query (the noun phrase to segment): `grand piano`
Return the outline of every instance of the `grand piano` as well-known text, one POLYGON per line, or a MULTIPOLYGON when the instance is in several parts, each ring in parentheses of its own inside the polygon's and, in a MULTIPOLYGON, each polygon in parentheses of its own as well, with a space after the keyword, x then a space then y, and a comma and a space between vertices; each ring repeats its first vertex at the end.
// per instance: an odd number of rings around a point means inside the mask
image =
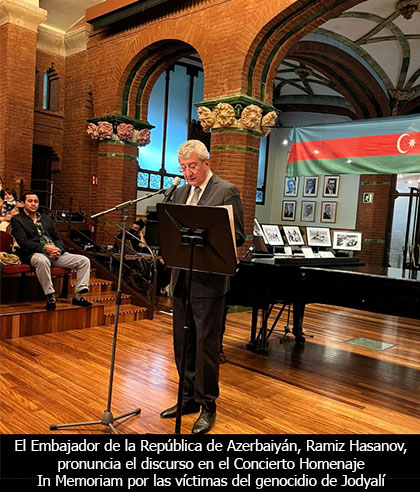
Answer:
POLYGON ((305 306, 310 303, 316 303, 347 307, 372 312, 420 319, 420 271, 403 271, 396 269, 385 269, 370 271, 363 266, 357 258, 342 257, 328 258, 282 258, 256 258, 239 261, 237 275, 231 278, 231 287, 227 297, 227 304, 252 307, 251 338, 246 348, 255 351, 264 350, 268 345, 268 341, 283 311, 293 305, 293 326, 292 330, 296 343, 305 344, 303 328, 305 306), (273 307, 277 304, 282 305, 271 326, 269 322, 273 307))

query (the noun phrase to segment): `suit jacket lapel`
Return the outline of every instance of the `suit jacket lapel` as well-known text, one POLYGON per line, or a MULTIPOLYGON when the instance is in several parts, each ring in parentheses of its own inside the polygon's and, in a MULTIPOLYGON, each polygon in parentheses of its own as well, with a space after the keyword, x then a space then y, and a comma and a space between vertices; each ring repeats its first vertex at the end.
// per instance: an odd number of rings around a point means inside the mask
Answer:
POLYGON ((213 174, 200 198, 198 205, 205 205, 208 198, 211 194, 212 189, 214 185, 215 185, 217 181, 217 177, 213 174))
POLYGON ((179 203, 184 204, 185 204, 188 198, 191 188, 191 186, 186 186, 185 188, 180 190, 181 191, 180 194, 179 203))

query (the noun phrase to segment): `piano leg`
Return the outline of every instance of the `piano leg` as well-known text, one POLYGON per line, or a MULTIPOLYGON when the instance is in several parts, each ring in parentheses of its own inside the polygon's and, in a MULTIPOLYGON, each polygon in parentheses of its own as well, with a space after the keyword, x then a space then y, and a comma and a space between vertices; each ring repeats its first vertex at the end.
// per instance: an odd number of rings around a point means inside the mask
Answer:
POLYGON ((263 351, 267 348, 268 344, 267 327, 268 320, 273 306, 259 308, 254 306, 252 309, 252 315, 251 334, 250 341, 244 346, 249 350, 256 352, 257 351, 263 351), (261 308, 261 326, 259 330, 257 336, 258 323, 259 311, 261 308))
POLYGON ((244 346, 249 350, 254 351, 256 347, 256 336, 258 320, 258 308, 253 306, 252 311, 251 332, 250 341, 244 346))
POLYGON ((295 343, 302 345, 305 344, 305 338, 303 332, 303 321, 305 309, 305 303, 301 301, 295 301, 293 304, 293 333, 295 337, 295 343))

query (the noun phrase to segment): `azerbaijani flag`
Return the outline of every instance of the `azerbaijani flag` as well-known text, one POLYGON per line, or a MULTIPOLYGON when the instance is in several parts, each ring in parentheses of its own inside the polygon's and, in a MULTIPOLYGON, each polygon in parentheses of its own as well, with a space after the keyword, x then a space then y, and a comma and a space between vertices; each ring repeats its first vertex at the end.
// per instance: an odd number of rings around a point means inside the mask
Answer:
POLYGON ((288 160, 287 176, 305 176, 339 174, 396 174, 415 173, 420 171, 420 114, 412 115, 360 120, 354 122, 323 125, 316 125, 292 129, 289 135, 291 145, 288 160))

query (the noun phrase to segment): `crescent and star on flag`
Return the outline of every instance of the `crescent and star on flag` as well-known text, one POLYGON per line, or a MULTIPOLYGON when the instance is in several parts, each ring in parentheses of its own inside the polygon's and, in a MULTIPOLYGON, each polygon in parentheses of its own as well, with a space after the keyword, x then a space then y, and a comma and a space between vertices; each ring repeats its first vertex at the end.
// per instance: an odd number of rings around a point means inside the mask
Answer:
POLYGON ((400 135, 397 141, 397 149, 399 153, 404 154, 405 154, 415 147, 416 143, 416 140, 410 135, 411 134, 405 133, 401 135, 400 135), (402 143, 404 139, 404 147, 407 149, 405 150, 402 149, 402 143), (408 148, 406 148, 407 141, 406 137, 408 137, 409 138, 408 143, 408 148))

